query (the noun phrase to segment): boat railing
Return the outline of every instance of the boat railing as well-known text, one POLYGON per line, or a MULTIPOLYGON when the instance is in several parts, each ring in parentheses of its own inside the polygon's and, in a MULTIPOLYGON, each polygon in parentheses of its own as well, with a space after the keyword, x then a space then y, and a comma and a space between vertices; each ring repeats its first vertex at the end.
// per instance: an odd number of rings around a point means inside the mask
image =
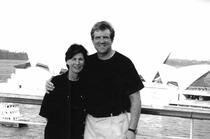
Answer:
MULTIPOLYGON (((143 105, 141 111, 142 114, 156 115, 161 116, 166 116, 175 117, 186 118, 190 119, 191 122, 190 126, 190 134, 189 138, 192 139, 193 137, 193 122, 195 119, 202 120, 210 120, 210 109, 206 109, 195 107, 197 108, 190 107, 172 106, 174 105, 162 106, 155 106, 143 105)), ((43 96, 39 96, 23 95, 12 94, 4 93, 0 93, 0 100, 1 104, 3 102, 10 103, 10 102, 14 103, 27 104, 37 105, 41 105, 43 96)), ((38 124, 43 125, 46 123, 42 123, 24 122, 27 124, 38 124)), ((10 122, 14 122, 16 121, 12 121, 10 122)), ((136 138, 138 139, 138 137, 136 138)))

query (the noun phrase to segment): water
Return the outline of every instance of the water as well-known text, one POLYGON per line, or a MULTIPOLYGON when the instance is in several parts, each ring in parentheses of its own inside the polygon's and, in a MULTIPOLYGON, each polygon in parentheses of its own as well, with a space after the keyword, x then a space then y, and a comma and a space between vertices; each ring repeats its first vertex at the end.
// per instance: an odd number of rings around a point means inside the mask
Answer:
MULTIPOLYGON (((139 133, 144 136, 146 136, 145 139, 182 139, 189 138, 190 136, 190 119, 181 118, 173 117, 160 116, 146 115, 141 115, 139 126, 139 133)), ((195 120, 193 121, 194 125, 193 134, 193 139, 209 139, 210 137, 210 121, 206 120, 195 120)))
MULTIPOLYGON (((43 139, 44 131, 45 126, 41 125, 29 125, 26 127, 16 128, 10 127, 6 127, 2 125, 0 125, 0 139, 43 139)), ((19 104, 21 112, 26 119, 30 119, 30 121, 37 122, 45 122, 45 119, 41 117, 38 115, 40 107, 39 105, 29 105, 19 104)))
MULTIPOLYGON (((138 134, 137 139, 182 139, 189 138, 190 128, 190 119, 180 118, 162 116, 158 116, 148 115, 142 114, 139 123, 138 134)), ((44 137, 44 130, 45 126, 41 125, 28 125, 28 127, 16 128, 7 127, 0 125, 0 139, 43 139, 44 137)), ((193 139, 209 139, 210 137, 210 121, 206 120, 194 120, 193 139)), ((36 122, 43 122, 46 120, 44 119, 38 115, 40 107, 41 106, 35 105, 20 105, 22 110, 21 112, 23 113, 24 117, 29 118, 33 121, 36 122)))
POLYGON ((44 129, 44 126, 30 125, 27 127, 18 128, 14 128, 8 127, 0 126, 0 139, 43 139, 44 131, 43 133, 44 129))

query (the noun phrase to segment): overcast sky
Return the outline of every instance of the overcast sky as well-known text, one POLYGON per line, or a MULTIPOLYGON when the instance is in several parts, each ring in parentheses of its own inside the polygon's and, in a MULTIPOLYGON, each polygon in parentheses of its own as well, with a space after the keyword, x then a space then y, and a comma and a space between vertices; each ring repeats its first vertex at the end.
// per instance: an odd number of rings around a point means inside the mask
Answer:
POLYGON ((152 73, 150 71, 155 69, 157 65, 163 61, 167 56, 169 52, 172 52, 171 57, 204 60, 210 59, 210 55, 208 51, 210 46, 210 0, 0 0, 0 49, 22 52, 28 52, 30 60, 47 63, 55 70, 65 66, 64 59, 64 54, 71 43, 82 43, 87 49, 91 55, 94 51, 90 36, 90 31, 94 23, 98 21, 105 20, 110 22, 116 30, 116 36, 114 41, 113 48, 131 58, 139 72, 147 76, 152 73))

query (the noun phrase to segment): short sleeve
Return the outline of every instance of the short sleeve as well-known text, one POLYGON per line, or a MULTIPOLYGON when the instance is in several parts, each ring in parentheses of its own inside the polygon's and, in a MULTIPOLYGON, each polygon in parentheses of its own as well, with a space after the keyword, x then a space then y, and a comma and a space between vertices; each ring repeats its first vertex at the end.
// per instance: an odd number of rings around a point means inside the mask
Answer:
POLYGON ((134 65, 131 60, 127 60, 124 72, 123 75, 124 73, 125 83, 125 87, 124 85, 126 92, 126 94, 129 95, 134 93, 142 89, 143 87, 144 89, 144 86, 138 73, 134 65))

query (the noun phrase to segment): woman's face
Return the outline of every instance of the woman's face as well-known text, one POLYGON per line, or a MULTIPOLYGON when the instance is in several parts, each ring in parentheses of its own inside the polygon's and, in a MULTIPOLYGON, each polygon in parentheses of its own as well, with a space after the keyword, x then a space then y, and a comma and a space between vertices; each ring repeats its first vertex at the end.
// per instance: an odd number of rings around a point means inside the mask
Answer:
POLYGON ((66 63, 69 67, 69 71, 74 73, 78 73, 83 69, 85 62, 84 55, 81 53, 77 53, 79 54, 76 54, 70 59, 66 61, 66 63))

